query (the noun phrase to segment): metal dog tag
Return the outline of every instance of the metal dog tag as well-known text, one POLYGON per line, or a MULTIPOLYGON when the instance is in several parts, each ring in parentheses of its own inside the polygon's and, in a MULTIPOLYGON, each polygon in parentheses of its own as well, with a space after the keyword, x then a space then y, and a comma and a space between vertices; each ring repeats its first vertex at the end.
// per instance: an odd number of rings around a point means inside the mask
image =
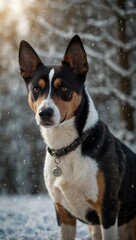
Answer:
POLYGON ((55 177, 59 177, 63 174, 62 173, 61 167, 60 169, 57 165, 52 171, 52 172, 55 177))

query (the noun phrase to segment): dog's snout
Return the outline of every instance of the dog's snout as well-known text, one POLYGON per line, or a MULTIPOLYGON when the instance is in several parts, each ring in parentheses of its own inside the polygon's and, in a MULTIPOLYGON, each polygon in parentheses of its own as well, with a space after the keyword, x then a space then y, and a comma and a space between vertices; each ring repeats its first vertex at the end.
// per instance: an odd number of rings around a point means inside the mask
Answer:
POLYGON ((49 120, 54 114, 54 112, 52 108, 45 108, 47 109, 42 109, 39 111, 39 115, 42 120, 49 120))

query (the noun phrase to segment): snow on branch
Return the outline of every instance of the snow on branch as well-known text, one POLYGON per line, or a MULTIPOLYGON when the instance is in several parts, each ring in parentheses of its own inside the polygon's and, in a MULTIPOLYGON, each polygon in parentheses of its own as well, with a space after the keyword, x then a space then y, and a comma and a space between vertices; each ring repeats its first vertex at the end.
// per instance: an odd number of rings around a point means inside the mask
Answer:
POLYGON ((111 17, 107 19, 97 20, 90 18, 92 19, 88 19, 87 24, 88 25, 90 25, 96 27, 105 27, 111 25, 116 22, 116 18, 115 17, 111 17))
POLYGON ((124 49, 126 51, 128 51, 134 49, 136 46, 136 38, 126 43, 123 43, 123 42, 119 40, 114 38, 114 37, 109 34, 108 33, 108 32, 104 33, 103 34, 104 38, 109 41, 109 42, 117 47, 124 49))
POLYGON ((132 9, 126 10, 125 14, 126 12, 126 15, 130 16, 128 15, 132 15, 136 16, 136 8, 132 9))
POLYGON ((116 49, 114 47, 109 49, 106 51, 104 52, 106 53, 101 53, 96 51, 95 49, 95 51, 88 46, 84 44, 85 48, 86 51, 88 56, 91 57, 93 57, 99 60, 103 60, 102 61, 105 59, 108 59, 113 56, 115 55, 116 51, 116 49))
POLYGON ((105 3, 109 6, 111 10, 119 16, 123 17, 124 18, 134 15, 135 17, 136 13, 136 8, 132 8, 127 10, 128 9, 125 10, 121 8, 112 2, 108 0, 105 0, 105 3))
POLYGON ((118 89, 114 87, 113 86, 110 81, 109 78, 105 78, 106 82, 106 84, 109 90, 111 91, 112 95, 119 99, 121 102, 125 102, 129 104, 132 108, 136 109, 136 100, 133 99, 132 96, 130 96, 126 94, 125 94, 118 89))
POLYGON ((56 51, 47 51, 47 52, 42 50, 38 48, 37 47, 37 51, 40 56, 46 58, 51 59, 55 59, 56 60, 57 59, 62 60, 63 56, 64 55, 60 52, 56 51))
POLYGON ((103 55, 99 52, 95 51, 86 45, 84 45, 86 51, 88 56, 93 57, 99 60, 102 60, 103 59, 103 55))
POLYGON ((136 65, 134 63, 134 66, 133 64, 131 68, 127 70, 123 68, 119 65, 114 62, 110 59, 105 59, 105 58, 103 59, 105 64, 109 66, 113 71, 117 73, 123 77, 131 77, 133 73, 134 73, 136 69, 136 65))
POLYGON ((104 36, 95 36, 91 34, 81 33, 69 31, 70 32, 66 32, 57 28, 58 27, 55 27, 48 22, 44 19, 42 17, 38 17, 38 19, 37 19, 40 24, 44 27, 45 27, 57 35, 63 38, 69 39, 73 37, 73 35, 78 34, 79 34, 82 39, 89 40, 94 42, 98 42, 102 41, 103 37, 104 36))
POLYGON ((97 1, 91 1, 91 4, 94 9, 98 9, 99 11, 103 11, 102 10, 107 12, 111 12, 111 8, 105 4, 102 3, 102 1, 99 1, 99 5, 97 1))
POLYGON ((111 57, 115 56, 116 52, 117 54, 117 49, 115 47, 111 47, 111 48, 107 50, 104 54, 104 58, 107 59, 111 58, 111 57))
POLYGON ((53 9, 62 10, 62 11, 67 10, 71 8, 72 8, 73 5, 78 4, 85 4, 85 0, 74 0, 70 1, 68 3, 64 2, 62 3, 64 4, 58 4, 58 2, 50 2, 50 5, 53 9))
POLYGON ((130 106, 135 109, 136 109, 136 100, 132 99, 132 97, 124 94, 120 91, 118 89, 114 89, 113 91, 112 89, 112 94, 122 102, 125 102, 129 104, 129 106, 130 106))
POLYGON ((104 59, 104 61, 106 64, 107 65, 115 72, 121 75, 122 77, 126 77, 128 75, 128 71, 120 66, 118 65, 110 59, 104 59))
POLYGON ((91 57, 95 58, 99 61, 103 61, 111 70, 123 77, 131 77, 133 73, 134 73, 136 69, 136 65, 135 64, 131 66, 131 68, 127 70, 123 68, 122 67, 111 60, 111 57, 115 55, 116 51, 116 49, 115 48, 111 48, 111 49, 106 51, 105 53, 101 53, 93 50, 89 47, 85 45, 85 48, 88 56, 91 57))
POLYGON ((110 96, 110 95, 115 97, 115 98, 119 99, 120 102, 124 103, 128 103, 132 108, 136 109, 136 100, 132 99, 132 97, 127 95, 123 93, 117 89, 116 89, 111 86, 109 88, 109 84, 107 87, 101 87, 103 86, 97 87, 91 87, 90 89, 90 93, 97 95, 99 95, 110 96))

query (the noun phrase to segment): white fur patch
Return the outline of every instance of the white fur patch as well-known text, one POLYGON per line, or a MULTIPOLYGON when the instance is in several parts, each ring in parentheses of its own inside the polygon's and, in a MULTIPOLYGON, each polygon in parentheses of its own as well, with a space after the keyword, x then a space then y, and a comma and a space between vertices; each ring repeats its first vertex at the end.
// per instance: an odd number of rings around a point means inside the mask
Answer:
POLYGON ((88 157, 81 156, 81 145, 74 151, 73 151, 66 156, 60 158, 61 160, 59 166, 62 170, 62 176, 58 178, 54 177, 51 170, 55 167, 54 159, 47 153, 44 172, 45 174, 45 180, 47 188, 54 202, 59 202, 65 208, 75 216, 85 221, 85 215, 90 206, 87 202, 88 198, 95 202, 97 201, 98 191, 97 177, 98 169, 97 162, 92 159, 88 157))
POLYGON ((85 131, 90 128, 94 126, 98 120, 98 114, 96 110, 93 102, 90 96, 86 90, 87 97, 88 95, 89 105, 89 112, 86 123, 84 128, 84 132, 85 131))
POLYGON ((103 240, 118 240, 118 232, 117 221, 116 219, 115 225, 112 226, 108 229, 104 229, 102 225, 101 225, 102 239, 103 240))
POLYGON ((50 102, 51 97, 50 99, 51 94, 52 82, 55 70, 54 72, 54 69, 50 69, 52 70, 49 72, 49 91, 48 96, 46 100, 46 102, 47 104, 49 100, 50 102))

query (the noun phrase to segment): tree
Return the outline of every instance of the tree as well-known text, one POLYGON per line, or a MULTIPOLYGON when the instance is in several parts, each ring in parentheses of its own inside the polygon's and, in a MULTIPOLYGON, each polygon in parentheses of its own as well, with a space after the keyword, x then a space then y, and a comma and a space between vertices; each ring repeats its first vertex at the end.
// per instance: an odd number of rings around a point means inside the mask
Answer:
MULTIPOLYGON (((130 38, 128 33, 127 30, 127 21, 129 21, 129 18, 132 17, 133 11, 132 9, 131 11, 132 13, 131 14, 127 14, 127 1, 122 0, 118 0, 117 3, 117 5, 119 9, 118 19, 119 33, 119 41, 122 43, 119 48, 119 61, 120 65, 124 70, 128 71, 130 63, 129 62, 129 55, 131 55, 131 51, 133 50, 132 46, 131 48, 127 48, 128 41, 134 42, 133 41, 135 40, 130 38), (122 13, 123 11, 123 15, 122 13)), ((134 107, 129 104, 129 102, 125 102, 124 104, 121 104, 121 119, 126 122, 126 126, 128 130, 133 131, 135 127, 134 124, 134 107)), ((120 77, 120 88, 121 92, 122 92, 129 97, 132 95, 132 83, 131 74, 133 73, 130 73, 120 77)))

